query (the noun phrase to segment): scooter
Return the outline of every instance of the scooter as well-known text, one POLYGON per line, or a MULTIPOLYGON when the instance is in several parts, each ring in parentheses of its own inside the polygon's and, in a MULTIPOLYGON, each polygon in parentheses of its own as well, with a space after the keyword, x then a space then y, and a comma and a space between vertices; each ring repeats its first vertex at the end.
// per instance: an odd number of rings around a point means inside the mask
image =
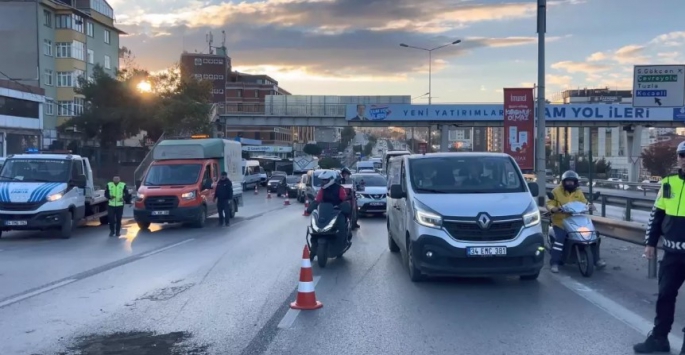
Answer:
POLYGON ((333 256, 339 259, 351 247, 351 228, 349 219, 345 217, 349 212, 350 206, 349 202, 343 202, 339 207, 329 203, 320 203, 311 215, 310 225, 307 229, 306 239, 310 250, 310 259, 312 262, 315 256, 320 267, 325 268, 329 257, 333 256))
MULTIPOLYGON (((560 207, 560 212, 569 215, 563 222, 563 227, 567 235, 563 248, 562 254, 561 263, 570 265, 577 264, 580 272, 585 277, 591 277, 595 268, 595 263, 594 254, 598 252, 599 244, 599 236, 589 215, 590 205, 578 201, 574 201, 565 204, 560 207)), ((550 250, 554 243, 554 231, 550 223, 548 234, 548 241, 550 250)), ((593 201, 599 198, 600 192, 593 193, 593 201)), ((553 193, 548 192, 546 196, 550 199, 554 199, 553 193)))

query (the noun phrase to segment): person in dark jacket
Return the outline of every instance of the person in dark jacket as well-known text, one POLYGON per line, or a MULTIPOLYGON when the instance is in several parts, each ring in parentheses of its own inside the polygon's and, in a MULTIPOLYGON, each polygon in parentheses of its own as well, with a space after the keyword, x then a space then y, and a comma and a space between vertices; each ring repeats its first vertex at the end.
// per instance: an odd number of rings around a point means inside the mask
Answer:
POLYGON ((222 172, 220 179, 215 188, 215 192, 214 199, 217 205, 217 209, 219 217, 219 226, 223 226, 225 221, 225 226, 229 226, 232 208, 231 203, 233 196, 233 191, 232 182, 228 178, 226 172, 222 172))
POLYGON ((124 205, 127 204, 131 204, 131 195, 125 183, 120 182, 120 176, 114 176, 112 182, 109 182, 105 191, 105 197, 108 201, 108 221, 110 229, 110 237, 120 236, 124 205))
POLYGON ((340 183, 344 185, 347 184, 352 184, 353 188, 352 194, 348 197, 352 204, 352 213, 351 217, 352 229, 357 229, 361 227, 358 223, 357 207, 355 182, 351 177, 351 171, 346 167, 341 170, 342 179, 340 183))

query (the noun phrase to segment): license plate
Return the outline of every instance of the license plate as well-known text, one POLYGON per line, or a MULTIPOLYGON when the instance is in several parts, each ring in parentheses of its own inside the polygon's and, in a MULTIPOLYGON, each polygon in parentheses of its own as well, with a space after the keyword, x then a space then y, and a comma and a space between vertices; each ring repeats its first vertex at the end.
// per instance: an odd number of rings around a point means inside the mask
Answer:
POLYGON ((169 215, 169 211, 152 211, 152 215, 169 215))
POLYGON ((23 226, 27 225, 27 221, 5 221, 5 225, 10 226, 23 226))
POLYGON ((498 247, 467 247, 467 256, 507 256, 507 247, 496 246, 498 247))
POLYGON ((385 206, 385 203, 381 203, 375 202, 374 203, 370 203, 370 206, 385 206))

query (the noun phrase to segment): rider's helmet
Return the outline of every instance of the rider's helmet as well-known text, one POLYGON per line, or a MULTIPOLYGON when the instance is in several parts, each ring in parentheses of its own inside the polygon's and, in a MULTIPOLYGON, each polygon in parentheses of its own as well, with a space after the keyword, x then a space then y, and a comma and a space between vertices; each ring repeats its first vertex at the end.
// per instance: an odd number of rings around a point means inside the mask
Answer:
POLYGON ((346 167, 344 167, 341 171, 341 175, 345 176, 346 175, 351 175, 351 171, 346 167))
POLYGON ((676 150, 677 154, 680 155, 685 154, 685 141, 684 141, 680 143, 679 143, 676 150))
POLYGON ((561 179, 563 187, 566 191, 571 192, 575 191, 579 186, 579 176, 576 172, 572 170, 568 170, 562 174, 562 179, 561 179))
POLYGON ((321 186, 324 190, 325 189, 331 186, 335 183, 335 173, 331 170, 327 170, 322 172, 318 175, 318 177, 321 181, 321 186))

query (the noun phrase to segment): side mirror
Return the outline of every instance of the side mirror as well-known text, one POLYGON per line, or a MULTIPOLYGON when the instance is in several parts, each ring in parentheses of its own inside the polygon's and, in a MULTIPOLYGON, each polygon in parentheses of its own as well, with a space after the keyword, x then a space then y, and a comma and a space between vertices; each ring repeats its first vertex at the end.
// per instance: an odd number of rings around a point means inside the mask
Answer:
POLYGON ((528 185, 530 192, 533 197, 537 197, 539 194, 539 188, 538 184, 533 182, 530 182, 526 185, 528 185))
POLYGON ((548 199, 553 200, 554 200, 554 194, 553 196, 552 192, 547 192, 546 196, 547 196, 548 199))
POLYGON ((403 198, 407 196, 406 195, 405 193, 402 189, 401 185, 397 184, 394 184, 390 186, 390 198, 397 199, 403 198))
POLYGON ((85 175, 77 175, 76 177, 72 178, 72 179, 71 183, 75 186, 79 188, 85 188, 87 184, 87 179, 85 175))
POLYGON ((137 189, 141 187, 142 185, 142 180, 136 180, 135 183, 135 188, 137 189))
POLYGON ((594 191, 592 198, 593 202, 594 201, 600 198, 601 192, 599 191, 595 192, 594 191))

